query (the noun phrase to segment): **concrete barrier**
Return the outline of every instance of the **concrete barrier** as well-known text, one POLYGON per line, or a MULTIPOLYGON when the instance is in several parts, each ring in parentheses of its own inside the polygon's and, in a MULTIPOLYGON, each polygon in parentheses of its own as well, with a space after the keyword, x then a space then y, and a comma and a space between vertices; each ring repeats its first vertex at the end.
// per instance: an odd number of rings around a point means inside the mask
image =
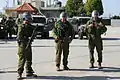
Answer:
POLYGON ((111 26, 114 27, 120 27, 120 19, 111 19, 111 26))

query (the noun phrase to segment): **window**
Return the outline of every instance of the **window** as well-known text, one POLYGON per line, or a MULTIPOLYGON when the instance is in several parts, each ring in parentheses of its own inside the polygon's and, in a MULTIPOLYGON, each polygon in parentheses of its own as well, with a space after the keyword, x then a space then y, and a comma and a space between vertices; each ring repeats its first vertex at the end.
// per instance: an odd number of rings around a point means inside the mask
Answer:
POLYGON ((44 23, 42 24, 46 23, 46 18, 42 17, 33 17, 33 23, 44 23))

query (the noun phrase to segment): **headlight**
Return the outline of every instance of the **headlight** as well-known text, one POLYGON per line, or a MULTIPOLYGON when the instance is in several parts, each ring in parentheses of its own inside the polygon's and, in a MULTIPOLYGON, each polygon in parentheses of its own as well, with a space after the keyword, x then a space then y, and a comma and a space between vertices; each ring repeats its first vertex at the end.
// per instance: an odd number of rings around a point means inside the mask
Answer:
POLYGON ((0 28, 3 29, 3 27, 0 28))

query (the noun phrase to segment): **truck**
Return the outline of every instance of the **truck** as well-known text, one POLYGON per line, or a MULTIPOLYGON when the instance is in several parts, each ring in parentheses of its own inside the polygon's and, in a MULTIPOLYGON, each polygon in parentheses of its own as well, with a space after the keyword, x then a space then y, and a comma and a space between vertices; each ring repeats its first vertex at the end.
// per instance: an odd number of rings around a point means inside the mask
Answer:
POLYGON ((79 26, 78 21, 76 18, 68 18, 67 20, 70 22, 73 27, 74 31, 75 31, 75 35, 78 34, 78 24, 79 26))
POLYGON ((86 25, 87 21, 91 19, 91 17, 72 17, 78 20, 77 23, 79 25, 75 26, 77 29, 78 38, 81 39, 83 39, 85 35, 86 39, 87 37, 85 30, 86 25))
POLYGON ((36 38, 49 38, 49 31, 47 23, 47 18, 45 16, 41 15, 32 15, 33 21, 32 20, 32 25, 37 26, 38 26, 36 30, 36 38))

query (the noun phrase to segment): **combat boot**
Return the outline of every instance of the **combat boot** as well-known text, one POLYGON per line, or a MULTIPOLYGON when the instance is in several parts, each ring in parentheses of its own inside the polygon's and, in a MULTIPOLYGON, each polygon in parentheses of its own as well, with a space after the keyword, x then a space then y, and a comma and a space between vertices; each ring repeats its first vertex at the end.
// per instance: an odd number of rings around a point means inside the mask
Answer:
POLYGON ((19 72, 17 78, 18 80, 22 79, 22 74, 19 74, 19 72))
POLYGON ((64 70, 69 70, 69 67, 68 66, 64 66, 63 69, 64 70))
POLYGON ((94 68, 94 63, 90 63, 90 67, 88 68, 94 68))
POLYGON ((102 69, 103 67, 102 68, 101 63, 98 63, 98 69, 102 69))
POLYGON ((37 77, 37 75, 32 73, 26 73, 26 77, 37 77))
POLYGON ((56 70, 59 71, 60 71, 60 66, 56 66, 56 70))

